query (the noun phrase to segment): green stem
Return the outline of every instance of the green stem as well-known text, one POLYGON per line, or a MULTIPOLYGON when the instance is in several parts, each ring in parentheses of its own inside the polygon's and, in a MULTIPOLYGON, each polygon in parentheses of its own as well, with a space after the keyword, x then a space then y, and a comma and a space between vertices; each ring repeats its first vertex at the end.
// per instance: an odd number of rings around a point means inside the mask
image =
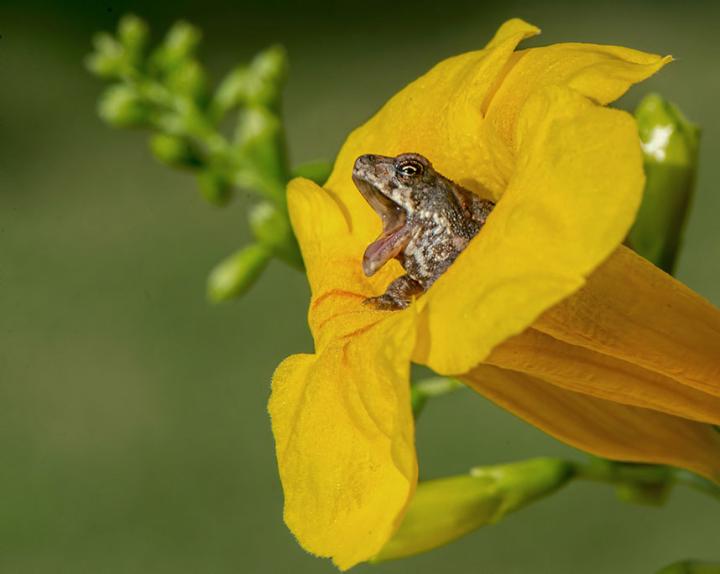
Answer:
POLYGON ((656 504, 663 502, 671 489, 676 485, 682 485, 720 501, 720 485, 697 475, 686 470, 666 466, 617 462, 604 459, 594 458, 587 462, 573 462, 572 465, 575 479, 609 484, 620 489, 620 493, 624 499, 633 502, 656 504))

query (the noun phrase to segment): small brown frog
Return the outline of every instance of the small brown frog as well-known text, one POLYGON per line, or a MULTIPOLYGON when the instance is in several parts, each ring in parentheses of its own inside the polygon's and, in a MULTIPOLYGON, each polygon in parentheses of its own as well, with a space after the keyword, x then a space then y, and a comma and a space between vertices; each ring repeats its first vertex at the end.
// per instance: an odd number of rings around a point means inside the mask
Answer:
POLYGON ((364 303, 382 310, 405 309, 410 303, 412 298, 425 292, 448 268, 481 228, 495 205, 492 201, 483 199, 436 172, 425 157, 416 153, 405 153, 393 158, 379 155, 362 155, 355 161, 352 178, 355 184, 366 200, 382 219, 383 230, 379 237, 367 247, 363 259, 363 272, 370 277, 392 258, 397 258, 407 273, 392 281, 383 295, 366 299, 364 303))

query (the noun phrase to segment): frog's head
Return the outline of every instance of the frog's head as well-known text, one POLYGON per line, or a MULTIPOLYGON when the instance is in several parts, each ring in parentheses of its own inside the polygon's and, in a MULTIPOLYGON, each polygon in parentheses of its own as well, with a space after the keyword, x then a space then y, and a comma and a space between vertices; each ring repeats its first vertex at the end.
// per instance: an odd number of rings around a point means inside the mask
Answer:
POLYGON ((407 153, 392 157, 369 154, 358 157, 354 165, 352 177, 355 184, 365 199, 381 218, 383 226, 382 234, 367 248, 363 261, 364 272, 368 276, 373 274, 388 261, 399 254, 409 241, 410 231, 408 223, 412 215, 422 202, 423 191, 430 187, 437 178, 431 164, 424 156, 414 153, 407 153))
POLYGON ((430 162, 422 155, 415 153, 405 153, 395 157, 367 154, 356 158, 353 170, 353 181, 370 205, 385 221, 386 216, 396 217, 395 211, 399 209, 405 211, 408 216, 416 209, 421 198, 418 192, 429 184, 433 184, 438 177, 430 162))

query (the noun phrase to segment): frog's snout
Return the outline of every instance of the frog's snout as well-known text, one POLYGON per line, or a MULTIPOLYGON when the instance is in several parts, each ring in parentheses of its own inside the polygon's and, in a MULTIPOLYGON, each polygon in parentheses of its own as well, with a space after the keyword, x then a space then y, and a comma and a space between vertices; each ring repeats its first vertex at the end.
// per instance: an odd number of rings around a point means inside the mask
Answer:
POLYGON ((357 175, 364 173, 374 164, 378 156, 371 154, 366 154, 358 157, 355 162, 353 170, 353 173, 357 175))

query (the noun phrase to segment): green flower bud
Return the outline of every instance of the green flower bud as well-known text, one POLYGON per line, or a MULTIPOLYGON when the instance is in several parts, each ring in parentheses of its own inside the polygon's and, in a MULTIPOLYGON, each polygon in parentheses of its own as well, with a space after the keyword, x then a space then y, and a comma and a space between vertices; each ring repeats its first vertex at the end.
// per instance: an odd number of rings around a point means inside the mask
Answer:
POLYGON ((110 34, 106 32, 99 32, 93 36, 93 44, 96 52, 103 55, 119 57, 123 54, 123 46, 110 34))
POLYGON ((652 94, 643 99, 635 113, 644 155, 647 180, 643 200, 634 225, 629 235, 629 243, 637 252, 669 273, 673 271, 694 186, 698 160, 699 128, 688 121, 678 109, 658 95, 652 94))
POLYGON ((211 273, 208 280, 207 291, 209 299, 214 302, 219 302, 238 297, 246 292, 259 277, 272 257, 270 253, 262 244, 253 244, 238 251, 217 265, 211 273))
POLYGON ((202 100, 206 94, 207 82, 204 70, 198 61, 194 60, 188 60, 180 64, 169 73, 166 79, 166 84, 173 93, 184 95, 197 102, 202 100))
POLYGON ((263 106, 275 106, 279 101, 282 87, 287 73, 287 55, 285 49, 281 46, 273 46, 256 55, 251 64, 247 83, 245 88, 247 101, 251 104, 263 106))
POLYGON ((180 137, 160 133, 152 136, 150 143, 151 150, 155 157, 161 162, 172 167, 180 167, 195 168, 201 166, 203 162, 200 156, 186 140, 180 137))
POLYGON ((271 250, 277 256, 292 266, 302 269, 303 264, 296 238, 292 230, 287 213, 269 202, 264 201, 254 206, 249 213, 249 221, 251 229, 256 239, 271 250))
POLYGON ((116 78, 122 75, 127 66, 126 58, 122 45, 110 35, 106 33, 100 33, 95 35, 93 42, 95 51, 86 58, 86 67, 93 73, 100 77, 107 78, 116 78))
POLYGON ((678 562, 664 568, 656 574, 720 574, 720 563, 715 563, 703 562, 691 560, 678 562))
POLYGON ((232 191, 232 187, 226 176, 215 169, 210 168, 205 170, 198 175, 198 182, 202 194, 208 202, 218 205, 223 205, 227 203, 230 198, 232 191))
POLYGON ((114 126, 121 127, 135 127, 147 125, 151 112, 147 104, 134 89, 126 85, 115 85, 107 89, 101 97, 98 108, 98 112, 102 119, 114 126))
POLYGON ((118 25, 118 37, 130 58, 135 62, 139 61, 147 45, 149 37, 149 30, 147 24, 141 19, 131 14, 123 16, 118 25))
POLYGON ((201 32, 195 27, 188 23, 180 21, 174 24, 168 32, 163 43, 156 51, 152 59, 153 64, 162 71, 167 72, 193 56, 198 45, 201 39, 201 32))
POLYGON ((246 187, 259 189, 268 197, 281 204, 285 203, 285 186, 289 175, 286 171, 285 149, 282 126, 280 119, 268 109, 261 107, 251 107, 244 110, 240 116, 236 138, 236 144, 239 150, 242 166, 238 173, 238 183, 246 187))
POLYGON ((247 99, 247 88, 250 72, 246 67, 237 67, 227 74, 218 87, 215 93, 212 104, 212 112, 214 117, 218 120, 222 118, 225 113, 238 106, 245 103, 247 99))
POLYGON ((510 464, 476 468, 468 475, 421 482, 411 502, 406 515, 398 530, 373 561, 381 561, 405 557, 427 551, 451 542, 483 526, 497 522, 507 514, 551 493, 565 484, 573 474, 570 463, 554 459, 538 458, 510 464))

